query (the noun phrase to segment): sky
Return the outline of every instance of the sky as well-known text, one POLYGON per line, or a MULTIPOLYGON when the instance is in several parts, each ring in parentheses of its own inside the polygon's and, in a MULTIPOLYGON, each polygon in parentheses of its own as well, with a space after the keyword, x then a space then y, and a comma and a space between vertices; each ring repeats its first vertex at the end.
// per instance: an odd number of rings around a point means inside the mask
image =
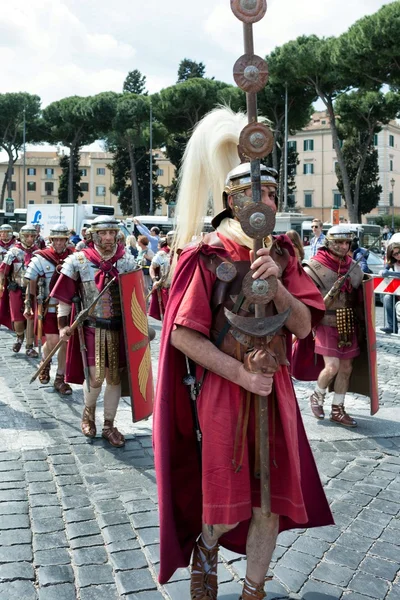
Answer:
MULTIPOLYGON (((243 53, 242 26, 231 11, 229 0, 77 0, 18 0, 9 10, 0 12, 1 93, 23 91, 40 95, 43 108, 53 101, 72 95, 92 95, 104 91, 122 91, 123 81, 130 70, 137 69, 147 77, 147 88, 150 94, 175 83, 179 64, 184 57, 206 64, 206 75, 233 84, 232 67, 237 58, 243 53)), ((263 57, 277 46, 301 35, 316 34, 320 36, 339 35, 362 16, 373 13, 388 2, 381 0, 321 0, 313 2, 302 0, 268 0, 268 10, 263 20, 254 25, 255 52, 263 57)))

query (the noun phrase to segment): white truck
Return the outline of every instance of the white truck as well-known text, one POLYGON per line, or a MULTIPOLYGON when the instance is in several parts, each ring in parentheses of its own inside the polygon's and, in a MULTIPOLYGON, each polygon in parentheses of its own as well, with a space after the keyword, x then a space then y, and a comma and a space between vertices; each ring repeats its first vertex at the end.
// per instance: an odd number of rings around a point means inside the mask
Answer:
POLYGON ((105 215, 114 216, 115 210, 113 206, 81 204, 32 204, 27 206, 27 224, 40 225, 40 234, 45 238, 49 235, 51 227, 59 223, 66 225, 68 229, 74 230, 79 236, 83 227, 89 227, 92 220, 98 216, 105 215))

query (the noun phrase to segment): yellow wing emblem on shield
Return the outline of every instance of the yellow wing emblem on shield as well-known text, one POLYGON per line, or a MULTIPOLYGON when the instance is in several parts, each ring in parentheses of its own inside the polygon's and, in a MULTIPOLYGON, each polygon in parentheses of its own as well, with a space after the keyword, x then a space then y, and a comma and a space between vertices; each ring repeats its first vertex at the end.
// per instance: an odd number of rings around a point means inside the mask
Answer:
POLYGON ((148 324, 146 314, 144 310, 141 307, 137 298, 136 294, 136 290, 133 290, 131 301, 131 314, 133 322, 136 327, 143 335, 148 336, 148 324))
POLYGON ((151 360, 150 347, 148 346, 143 357, 139 367, 138 376, 140 392, 143 397, 146 402, 147 398, 146 392, 149 376, 151 365, 151 360))

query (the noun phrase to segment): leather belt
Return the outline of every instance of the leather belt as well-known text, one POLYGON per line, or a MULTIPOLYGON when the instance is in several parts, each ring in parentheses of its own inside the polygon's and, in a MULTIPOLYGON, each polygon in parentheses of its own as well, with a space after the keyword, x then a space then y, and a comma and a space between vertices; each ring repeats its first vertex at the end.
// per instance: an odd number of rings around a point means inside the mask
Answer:
POLYGON ((112 319, 94 318, 90 318, 84 321, 84 326, 102 329, 110 331, 118 331, 122 329, 122 319, 112 319))

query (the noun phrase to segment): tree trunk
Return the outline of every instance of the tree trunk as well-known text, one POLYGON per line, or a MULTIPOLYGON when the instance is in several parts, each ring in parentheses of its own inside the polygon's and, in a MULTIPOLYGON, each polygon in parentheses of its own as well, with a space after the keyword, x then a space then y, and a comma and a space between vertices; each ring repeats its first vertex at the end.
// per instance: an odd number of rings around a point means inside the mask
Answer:
POLYGON ((344 195, 345 195, 345 202, 348 210, 350 222, 357 222, 357 214, 354 209, 349 177, 341 148, 336 124, 336 120, 332 100, 327 98, 317 90, 318 93, 327 108, 330 119, 330 125, 333 144, 336 154, 340 170, 342 175, 344 195))
POLYGON ((5 192, 7 187, 8 175, 8 171, 5 173, 2 185, 0 202, 0 206, 3 210, 4 204, 5 192))
POLYGON ((360 161, 357 172, 355 181, 354 198, 353 197, 354 210, 356 213, 359 221, 356 222, 361 222, 361 211, 359 206, 359 202, 361 179, 367 157, 367 153, 370 147, 373 138, 374 132, 374 128, 368 132, 368 136, 364 144, 360 145, 361 150, 360 153, 360 161))
POLYGON ((74 203, 73 190, 73 186, 74 182, 73 178, 74 168, 74 156, 75 146, 71 144, 70 149, 69 165, 68 182, 68 201, 69 205, 74 203))
POLYGON ((132 212, 133 217, 140 215, 139 191, 138 187, 137 176, 133 144, 128 140, 128 149, 130 161, 131 173, 131 190, 132 212))

